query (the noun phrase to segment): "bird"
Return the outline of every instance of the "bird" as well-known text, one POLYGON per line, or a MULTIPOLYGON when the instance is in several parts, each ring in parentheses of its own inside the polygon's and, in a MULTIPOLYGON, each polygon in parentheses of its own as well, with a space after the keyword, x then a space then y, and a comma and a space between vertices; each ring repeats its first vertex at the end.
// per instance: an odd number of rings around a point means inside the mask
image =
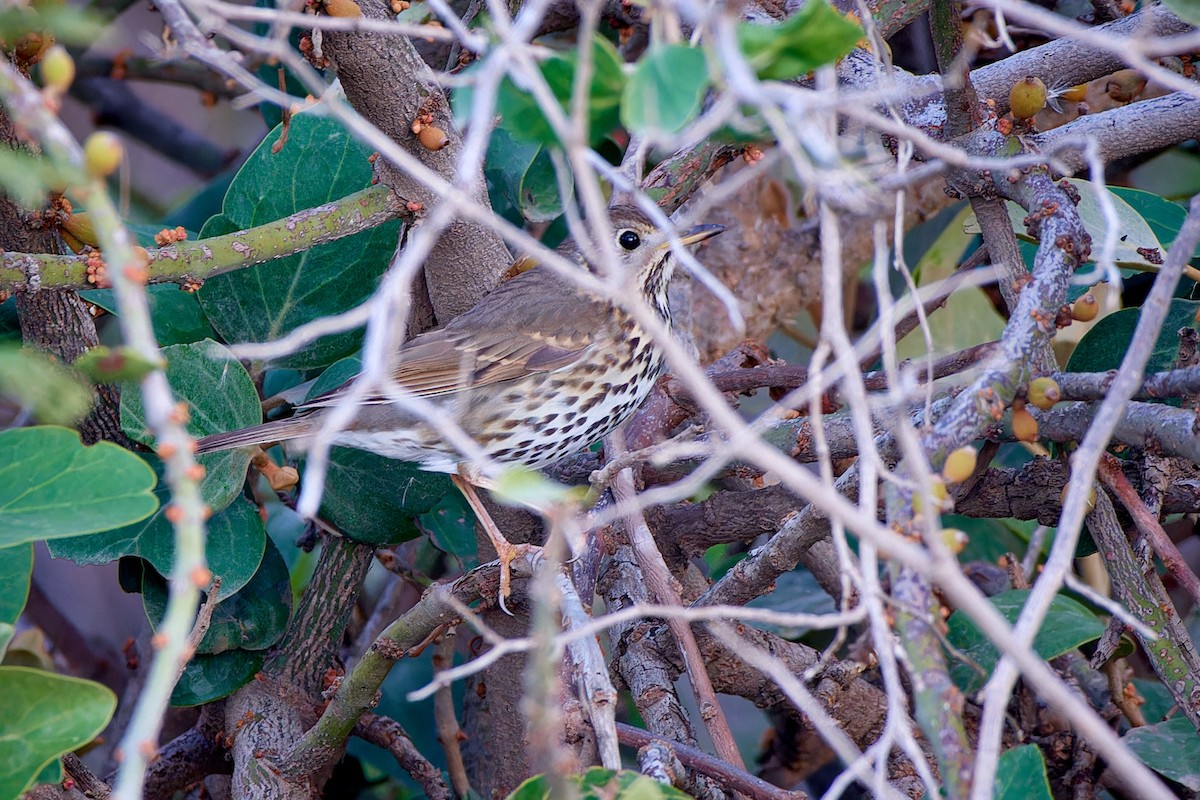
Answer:
MULTIPOLYGON (((390 378, 405 391, 428 400, 440 411, 445 410, 490 460, 538 470, 582 451, 612 431, 641 405, 664 369, 664 354, 631 312, 546 265, 535 265, 501 284, 445 326, 415 336, 402 345, 390 368, 390 378)), ((466 458, 431 425, 396 405, 385 392, 371 390, 360 400, 351 423, 333 437, 332 443, 414 463, 423 470, 450 473, 486 530, 505 568, 519 549, 504 538, 474 495, 466 458)), ((648 304, 669 328, 671 320, 667 291, 675 266, 667 235, 639 208, 621 205, 609 209, 612 243, 622 280, 632 281, 648 304)), ((348 396, 357 376, 341 386, 297 406, 293 416, 199 439, 197 453, 270 444, 313 436, 331 409, 348 396)), ((600 272, 600 263, 570 241, 558 249, 561 256, 589 271, 600 272)), ((701 224, 680 233, 678 243, 695 245, 724 231, 721 225, 701 224)), ((507 592, 507 569, 502 569, 502 601, 507 592)))

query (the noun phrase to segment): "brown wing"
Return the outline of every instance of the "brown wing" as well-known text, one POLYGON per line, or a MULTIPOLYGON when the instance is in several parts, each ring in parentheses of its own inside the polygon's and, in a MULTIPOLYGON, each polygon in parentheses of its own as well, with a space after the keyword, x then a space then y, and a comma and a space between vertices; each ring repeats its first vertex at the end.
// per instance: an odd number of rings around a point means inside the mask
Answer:
MULTIPOLYGON (((403 346, 391 376, 399 385, 419 396, 439 396, 519 378, 529 374, 557 369, 578 358, 592 344, 610 309, 600 298, 586 295, 545 267, 536 267, 500 285, 476 305, 443 328, 417 336, 403 346)), ((331 406, 346 394, 352 381, 301 406, 307 408, 331 406)), ((373 394, 364 400, 368 403, 388 402, 384 396, 373 394)))

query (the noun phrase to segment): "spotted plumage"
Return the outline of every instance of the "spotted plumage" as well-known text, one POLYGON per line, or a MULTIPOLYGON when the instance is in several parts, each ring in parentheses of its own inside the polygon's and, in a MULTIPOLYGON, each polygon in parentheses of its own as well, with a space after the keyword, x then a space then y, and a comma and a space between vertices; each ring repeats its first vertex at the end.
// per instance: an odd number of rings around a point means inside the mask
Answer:
MULTIPOLYGON (((413 338, 402 347, 391 375, 399 386, 436 404, 493 459, 539 468, 581 451, 611 431, 640 405, 662 370, 663 356, 631 314, 546 267, 536 266, 496 288, 477 305, 442 328, 413 338)), ((464 458, 434 428, 402 411, 382 395, 368 395, 350 426, 335 437, 335 443, 418 464, 428 471, 455 472, 464 458)), ((642 212, 627 206, 609 210, 621 269, 638 285, 649 304, 669 326, 667 290, 674 264, 664 239, 642 212)), ((200 452, 303 438, 316 432, 325 413, 348 394, 350 383, 300 406, 293 417, 201 439, 200 452)), ((712 225, 695 227, 680 238, 686 245, 701 241, 723 230, 712 225)), ((568 259, 590 266, 579 250, 569 245, 561 250, 568 259)))

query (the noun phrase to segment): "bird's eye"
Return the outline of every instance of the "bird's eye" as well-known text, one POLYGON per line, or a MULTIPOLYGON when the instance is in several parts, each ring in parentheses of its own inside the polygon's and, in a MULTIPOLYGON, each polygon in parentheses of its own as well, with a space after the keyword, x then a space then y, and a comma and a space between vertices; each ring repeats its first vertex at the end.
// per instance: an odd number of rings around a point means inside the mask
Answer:
POLYGON ((641 238, 634 230, 623 230, 618 237, 618 242, 623 249, 631 251, 639 247, 641 243, 641 238))

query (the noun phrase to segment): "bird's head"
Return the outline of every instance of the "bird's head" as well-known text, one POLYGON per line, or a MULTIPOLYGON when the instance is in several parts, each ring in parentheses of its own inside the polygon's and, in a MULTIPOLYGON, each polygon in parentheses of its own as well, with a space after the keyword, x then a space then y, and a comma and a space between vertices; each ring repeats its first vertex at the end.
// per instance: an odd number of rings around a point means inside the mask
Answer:
MULTIPOLYGON (((657 226, 645 213, 633 206, 616 206, 608 210, 613 232, 613 250, 622 264, 625 273, 636 277, 637 282, 646 288, 648 296, 663 291, 673 272, 673 260, 668 233, 657 226)), ((699 243, 724 231, 724 226, 706 223, 679 232, 678 242, 685 246, 699 243)))

